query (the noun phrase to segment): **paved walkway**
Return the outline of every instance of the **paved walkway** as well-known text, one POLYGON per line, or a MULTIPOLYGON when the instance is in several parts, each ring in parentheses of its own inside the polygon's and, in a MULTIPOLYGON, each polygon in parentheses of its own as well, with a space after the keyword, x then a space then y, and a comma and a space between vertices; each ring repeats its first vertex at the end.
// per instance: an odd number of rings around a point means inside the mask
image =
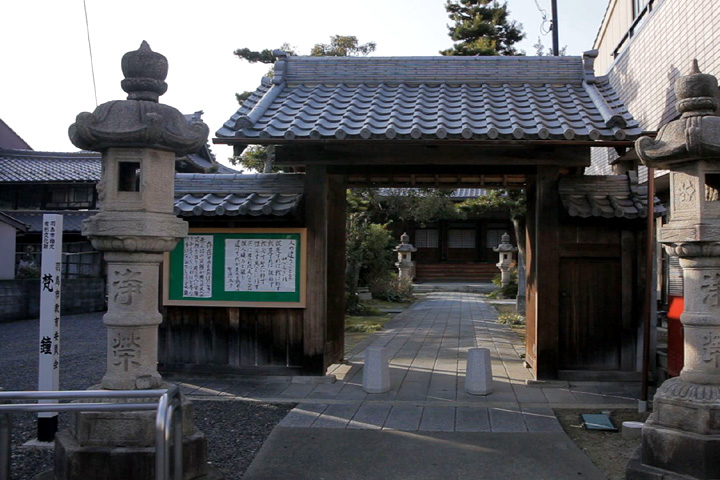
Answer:
POLYGON ((335 383, 317 384, 303 383, 304 378, 247 378, 236 380, 182 378, 181 388, 193 400, 214 399, 235 399, 299 403, 281 423, 282 427, 362 429, 432 432, 563 432, 551 408, 587 408, 589 412, 605 409, 634 407, 639 394, 638 387, 619 384, 556 384, 551 387, 528 386, 525 381, 534 379, 522 360, 525 345, 509 327, 496 323, 497 311, 478 294, 442 292, 429 294, 389 322, 384 330, 372 335, 350 354, 346 364, 332 366, 329 372, 339 378, 335 383), (389 349, 392 389, 389 393, 368 395, 362 389, 363 350, 370 344, 389 349), (485 397, 465 394, 464 379, 467 350, 473 346, 491 349, 494 391, 485 397))

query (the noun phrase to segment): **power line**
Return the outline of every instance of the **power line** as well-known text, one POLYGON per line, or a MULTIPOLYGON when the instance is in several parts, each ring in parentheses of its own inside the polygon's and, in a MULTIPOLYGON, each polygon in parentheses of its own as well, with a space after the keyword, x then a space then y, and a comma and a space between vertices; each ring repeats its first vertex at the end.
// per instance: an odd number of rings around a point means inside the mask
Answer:
POLYGON ((91 44, 91 40, 89 28, 89 24, 86 5, 86 0, 83 0, 83 4, 85 17, 86 28, 88 44, 89 52, 91 67, 91 72, 93 84, 94 95, 96 107, 98 106, 97 93, 96 82, 94 70, 94 64, 92 51, 91 44))
POLYGON ((545 36, 553 30, 553 23, 552 19, 549 19, 548 16, 547 11, 542 8, 538 2, 538 0, 534 0, 535 3, 538 10, 542 16, 542 22, 540 26, 540 33, 545 36), (549 24, 549 27, 545 27, 546 24, 549 24))

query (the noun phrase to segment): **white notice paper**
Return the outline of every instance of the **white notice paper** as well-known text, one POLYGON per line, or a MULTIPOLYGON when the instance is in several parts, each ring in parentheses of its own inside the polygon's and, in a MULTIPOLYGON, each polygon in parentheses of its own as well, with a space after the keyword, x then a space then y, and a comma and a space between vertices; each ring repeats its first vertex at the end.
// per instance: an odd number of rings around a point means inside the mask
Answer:
POLYGON ((212 279, 213 235, 192 235, 184 239, 183 280, 183 297, 210 298, 212 295, 212 279))
POLYGON ((291 239, 226 239, 225 244, 225 290, 233 292, 296 292, 296 282, 297 240, 291 239))

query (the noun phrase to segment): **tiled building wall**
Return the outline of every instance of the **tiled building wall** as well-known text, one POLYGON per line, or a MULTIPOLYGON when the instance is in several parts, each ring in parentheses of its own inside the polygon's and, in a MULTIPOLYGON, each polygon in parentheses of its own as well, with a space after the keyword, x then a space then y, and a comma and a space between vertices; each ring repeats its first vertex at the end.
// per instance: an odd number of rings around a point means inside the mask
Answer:
MULTIPOLYGON (((655 0, 653 10, 612 64, 607 74, 611 83, 630 112, 644 130, 654 131, 677 116, 673 86, 679 76, 689 73, 693 58, 697 58, 702 72, 720 76, 720 0, 655 0)), ((598 153, 593 154, 593 163, 598 162, 586 173, 599 174, 610 174, 606 154, 598 153)), ((632 2, 632 0, 618 0, 618 2, 632 2)))

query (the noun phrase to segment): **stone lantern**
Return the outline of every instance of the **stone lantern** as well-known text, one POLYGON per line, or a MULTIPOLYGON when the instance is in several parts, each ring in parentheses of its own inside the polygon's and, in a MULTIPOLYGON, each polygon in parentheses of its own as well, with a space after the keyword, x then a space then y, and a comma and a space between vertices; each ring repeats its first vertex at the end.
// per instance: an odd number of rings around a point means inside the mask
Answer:
POLYGON ((670 170, 671 205, 669 222, 661 229, 660 240, 669 255, 678 256, 683 270, 685 310, 681 317, 684 328, 684 367, 678 377, 667 380, 659 388, 654 398, 654 411, 645 424, 640 454, 628 464, 628 478, 639 479, 661 478, 720 479, 720 345, 720 199, 717 192, 720 187, 720 118, 716 116, 718 84, 714 76, 700 73, 696 61, 690 74, 677 80, 675 90, 680 118, 665 125, 654 140, 644 136, 636 141, 636 151, 645 165, 670 170))
MULTIPOLYGON (((78 148, 102 152, 102 174, 97 187, 100 201, 99 213, 84 222, 83 231, 96 249, 102 251, 107 264, 108 311, 102 319, 107 328, 107 349, 106 372, 98 388, 113 390, 133 390, 161 388, 165 386, 157 369, 158 326, 162 320, 158 305, 159 269, 164 253, 170 251, 188 231, 187 224, 173 214, 175 158, 205 145, 209 128, 201 122, 188 125, 183 115, 174 108, 157 102, 166 89, 167 60, 143 42, 138 50, 124 55, 121 64, 125 79, 120 83, 128 99, 101 104, 93 113, 81 113, 69 130, 70 139, 78 148)), ((154 479, 155 411, 135 411, 129 412, 79 413, 68 432, 59 432, 56 438, 55 480, 88 478, 99 479, 123 478, 154 479)), ((183 400, 183 479, 222 478, 207 467, 205 435, 194 427, 189 402, 183 400)))
POLYGON ((495 265, 501 270, 501 283, 504 288, 506 286, 512 282, 510 269, 513 262, 513 253, 519 250, 510 243, 510 235, 506 232, 501 237, 501 243, 495 248, 492 249, 499 254, 499 262, 495 265))
POLYGON ((406 279, 413 280, 415 273, 414 268, 414 264, 412 261, 412 254, 418 250, 413 245, 409 243, 409 236, 406 232, 401 235, 401 242, 394 250, 398 255, 398 260, 395 264, 398 269, 399 278, 402 280, 406 279))

